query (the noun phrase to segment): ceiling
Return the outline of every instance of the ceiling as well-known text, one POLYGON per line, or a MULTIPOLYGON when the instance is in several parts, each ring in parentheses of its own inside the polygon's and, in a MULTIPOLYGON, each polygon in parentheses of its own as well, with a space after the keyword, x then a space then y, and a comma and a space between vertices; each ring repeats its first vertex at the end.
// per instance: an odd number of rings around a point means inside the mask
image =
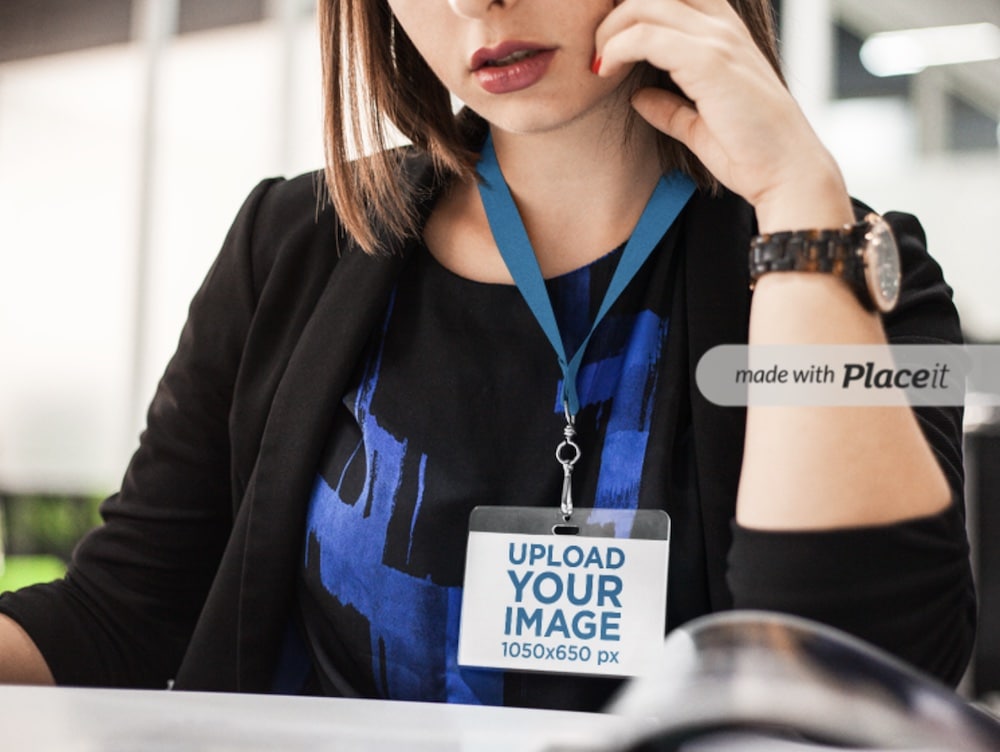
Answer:
MULTIPOLYGON (((873 33, 892 30, 982 22, 991 22, 1000 27, 1000 0, 864 0, 833 0, 833 8, 842 25, 858 36, 863 38, 873 33)), ((940 72, 946 79, 948 88, 984 112, 995 116, 1000 113, 1000 60, 943 67, 940 72)))

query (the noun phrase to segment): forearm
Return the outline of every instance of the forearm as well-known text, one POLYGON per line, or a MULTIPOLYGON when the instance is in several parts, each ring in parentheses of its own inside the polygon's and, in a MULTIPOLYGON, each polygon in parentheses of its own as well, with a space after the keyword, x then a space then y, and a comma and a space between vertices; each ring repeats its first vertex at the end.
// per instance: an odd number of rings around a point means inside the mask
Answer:
POLYGON ((54 679, 45 660, 33 641, 18 623, 5 615, 0 614, 0 683, 21 684, 54 685, 54 679))
MULTIPOLYGON (((812 530, 885 524, 941 512, 950 501, 951 491, 912 410, 907 406, 891 407, 754 406, 748 407, 744 457, 737 506, 737 521, 745 527, 769 530, 812 530)), ((879 316, 865 309, 845 282, 833 274, 806 272, 770 272, 757 280, 752 301, 748 341, 752 345, 843 344, 878 345, 888 342, 879 316)), ((826 150, 818 145, 797 163, 807 167, 755 206, 760 232, 839 227, 853 222, 855 218, 839 169, 826 150)))
MULTIPOLYGON (((949 502, 951 491, 910 407, 768 407, 751 405, 748 409, 745 449, 737 507, 737 520, 742 526, 760 529, 824 529, 882 524, 933 514, 942 510, 949 502)), ((749 344, 884 344, 886 340, 879 317, 863 308, 845 284, 831 275, 789 272, 765 274, 756 285, 751 312, 749 344)))

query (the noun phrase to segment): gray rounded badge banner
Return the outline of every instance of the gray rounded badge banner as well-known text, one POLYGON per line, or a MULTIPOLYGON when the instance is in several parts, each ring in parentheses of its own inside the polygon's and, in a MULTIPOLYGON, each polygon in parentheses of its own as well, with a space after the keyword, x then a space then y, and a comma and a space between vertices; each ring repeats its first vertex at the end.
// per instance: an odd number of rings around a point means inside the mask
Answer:
POLYGON ((703 395, 715 404, 726 406, 766 405, 779 406, 943 406, 964 404, 968 391, 975 391, 975 403, 1000 404, 1000 346, 916 345, 723 345, 712 348, 700 360, 696 369, 697 384, 703 395), (988 387, 971 389, 967 383, 973 376, 975 383, 988 387))

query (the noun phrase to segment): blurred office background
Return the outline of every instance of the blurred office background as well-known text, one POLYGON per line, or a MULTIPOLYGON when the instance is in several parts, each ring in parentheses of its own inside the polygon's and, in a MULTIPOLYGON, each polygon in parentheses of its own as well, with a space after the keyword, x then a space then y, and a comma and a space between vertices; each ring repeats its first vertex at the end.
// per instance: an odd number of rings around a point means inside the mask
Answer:
MULTIPOLYGON (((114 490, 142 427, 145 406, 176 341, 191 296, 211 262, 242 199, 261 177, 312 170, 322 164, 320 75, 313 0, 1 0, 0 16, 0 518, 8 555, 43 548, 64 556, 78 531, 92 523, 95 500, 114 490)), ((1000 206, 1000 0, 781 0, 777 4, 788 83, 845 170, 850 190, 881 212, 898 207, 919 214, 955 292, 968 337, 976 342, 1000 342, 1000 257, 995 226, 1000 206)), ((979 456, 1000 456, 1000 441, 988 415, 970 415, 970 492, 975 526, 999 526, 978 498, 1000 499, 1000 479, 979 456)), ((986 655, 980 671, 983 690, 1000 689, 1000 656, 986 655)), ((979 570, 1000 571, 998 555, 979 546, 979 570)), ((1000 616, 983 610, 991 632, 1000 635, 1000 616)))

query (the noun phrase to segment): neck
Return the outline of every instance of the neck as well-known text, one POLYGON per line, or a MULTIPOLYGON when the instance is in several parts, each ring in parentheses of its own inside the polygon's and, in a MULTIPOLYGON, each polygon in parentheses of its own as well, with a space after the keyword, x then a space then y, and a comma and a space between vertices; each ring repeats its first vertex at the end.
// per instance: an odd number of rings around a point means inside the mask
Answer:
POLYGON ((661 173, 657 157, 655 133, 644 121, 637 120, 627 142, 622 128, 611 127, 607 122, 579 123, 552 132, 526 135, 493 130, 493 137, 499 163, 519 210, 544 276, 551 276, 575 269, 605 254, 626 240, 631 233, 661 173))

